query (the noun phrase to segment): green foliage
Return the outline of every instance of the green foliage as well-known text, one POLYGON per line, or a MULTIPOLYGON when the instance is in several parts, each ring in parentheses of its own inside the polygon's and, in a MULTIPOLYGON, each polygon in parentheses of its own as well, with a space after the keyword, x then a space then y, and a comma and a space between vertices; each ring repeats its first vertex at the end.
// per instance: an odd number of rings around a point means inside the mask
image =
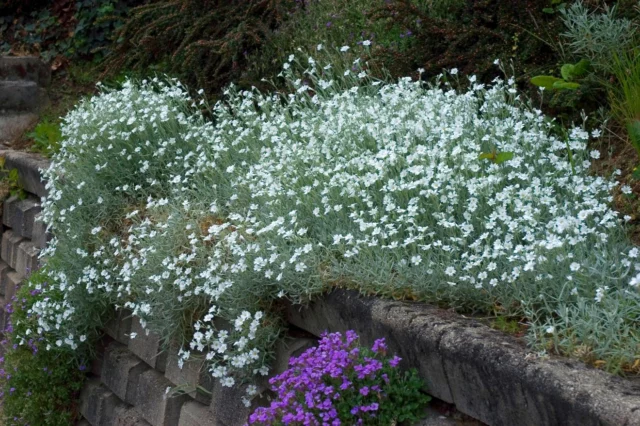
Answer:
POLYGON ((553 14, 560 10, 564 9, 566 7, 566 3, 561 0, 551 0, 550 6, 542 9, 543 12, 549 14, 553 14))
POLYGON ((562 78, 558 78, 553 76, 541 75, 533 77, 530 81, 533 85, 547 89, 566 90, 575 90, 579 88, 580 84, 573 81, 573 80, 584 77, 589 70, 590 64, 588 60, 583 59, 575 64, 564 64, 561 68, 561 72, 562 78))
POLYGON ((521 332, 521 326, 519 321, 510 318, 505 316, 498 316, 491 324, 492 328, 502 331, 507 333, 514 334, 521 332))
POLYGON ((127 22, 118 33, 118 42, 107 63, 112 73, 123 68, 136 70, 159 69, 178 76, 184 81, 211 92, 216 92, 240 75, 241 71, 246 67, 248 55, 260 47, 268 36, 286 16, 293 4, 292 0, 157 0, 132 10, 127 22))
POLYGON ((613 85, 610 90, 610 101, 614 114, 623 125, 627 128, 631 143, 640 155, 640 49, 637 48, 630 51, 614 54, 611 67, 617 83, 613 85))
POLYGON ((38 123, 33 132, 30 133, 26 136, 32 139, 34 143, 33 148, 34 150, 43 154, 49 156, 56 152, 59 148, 62 137, 61 131, 59 123, 55 123, 48 120, 45 120, 38 123))
POLYGON ((483 153, 479 155, 479 159, 485 159, 490 161, 496 164, 500 164, 512 159, 514 156, 514 152, 498 152, 494 149, 491 153, 483 153))
POLYGON ((92 58, 98 60, 102 57, 104 49, 111 43, 113 32, 122 25, 123 19, 130 7, 139 4, 141 0, 58 0, 47 4, 38 4, 28 9, 14 8, 0 18, 0 54, 6 54, 10 52, 38 54, 47 62, 60 55, 69 58, 92 58))
POLYGON ((12 196, 16 196, 21 199, 25 199, 27 195, 25 191, 20 182, 18 170, 14 169, 9 170, 5 169, 5 157, 0 157, 0 174, 4 175, 4 181, 8 184, 9 190, 9 194, 12 196))
POLYGON ((617 6, 610 7, 605 3, 600 10, 590 10, 582 0, 579 0, 561 11, 562 20, 566 28, 562 35, 567 41, 567 46, 572 54, 579 57, 587 57, 598 70, 609 70, 613 56, 620 53, 633 46, 634 40, 638 27, 636 23, 630 19, 618 17, 618 10, 617 6))
MULTIPOLYGON (((4 363, 0 369, 0 379, 2 408, 5 425, 62 426, 73 424, 78 417, 77 408, 77 399, 85 378, 85 369, 87 352, 81 348, 74 352, 54 346, 48 348, 36 336, 28 340, 16 337, 20 335, 35 335, 35 331, 38 327, 37 317, 27 314, 33 305, 43 299, 40 289, 47 286, 47 276, 41 273, 33 274, 28 282, 18 290, 17 295, 10 306, 13 310, 10 324, 5 332, 6 337, 4 363)), ((48 293, 48 298, 54 294, 48 293)))
POLYGON ((425 69, 424 77, 435 76, 445 69, 457 68, 462 74, 476 74, 481 81, 489 81, 495 77, 498 71, 494 64, 495 59, 500 59, 505 63, 511 60, 514 67, 513 74, 526 76, 543 66, 556 60, 554 53, 540 35, 532 33, 527 29, 535 27, 538 34, 555 34, 559 25, 559 19, 544 13, 536 2, 521 0, 506 2, 486 0, 466 0, 448 20, 437 17, 406 0, 395 0, 381 5, 371 18, 385 20, 390 25, 396 25, 412 33, 413 42, 408 50, 402 51, 393 48, 381 49, 375 56, 395 75, 407 75, 419 68, 425 69))
MULTIPOLYGON (((283 24, 267 38, 261 50, 252 55, 250 68, 244 76, 253 83, 264 76, 279 72, 289 53, 301 49, 306 52, 312 52, 317 57, 317 45, 324 45, 324 52, 334 53, 328 60, 334 63, 340 60, 341 54, 336 53, 341 46, 360 44, 365 40, 370 40, 376 47, 402 52, 417 48, 415 39, 410 29, 386 17, 376 16, 383 4, 378 0, 353 0, 346 2, 339 0, 313 0, 299 2, 283 24)), ((423 13, 433 16, 454 18, 464 4, 464 0, 409 0, 410 5, 423 13)))

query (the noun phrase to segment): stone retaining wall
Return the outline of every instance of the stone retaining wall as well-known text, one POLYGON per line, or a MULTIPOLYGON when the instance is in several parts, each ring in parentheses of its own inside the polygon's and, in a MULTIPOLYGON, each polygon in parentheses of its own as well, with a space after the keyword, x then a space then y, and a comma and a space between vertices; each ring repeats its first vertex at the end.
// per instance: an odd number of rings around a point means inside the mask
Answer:
MULTIPOLYGON (((560 358, 541 360, 529 353, 519 340, 456 314, 423 304, 398 302, 363 296, 351 291, 337 290, 306 307, 288 306, 288 320, 299 333, 278 346, 274 372, 282 372, 286 367, 289 357, 315 344, 315 337, 325 330, 336 331, 357 330, 365 345, 385 336, 392 350, 404 358, 405 365, 415 367, 426 382, 430 393, 441 400, 453 404, 462 412, 489 425, 502 426, 640 426, 640 384, 589 368, 576 361, 560 358)), ((205 369, 203 357, 191 359, 181 370, 177 364, 177 349, 163 350, 159 336, 144 331, 137 319, 121 310, 105 328, 105 336, 98 349, 99 355, 91 367, 91 375, 82 393, 80 410, 84 418, 79 424, 97 426, 124 425, 181 426, 242 426, 253 407, 267 402, 266 382, 261 384, 262 394, 249 409, 241 404, 242 389, 224 388, 211 380, 205 369)), ((40 210, 40 197, 46 193, 37 168, 47 167, 47 161, 35 155, 10 151, 0 151, 5 158, 5 169, 18 168, 21 184, 29 194, 26 199, 10 198, 3 203, 0 248, 0 322, 7 320, 3 309, 15 294, 15 288, 23 278, 38 267, 38 251, 46 244, 48 237, 42 224, 36 219, 40 210)), ((474 425, 433 416, 421 425, 474 425)))

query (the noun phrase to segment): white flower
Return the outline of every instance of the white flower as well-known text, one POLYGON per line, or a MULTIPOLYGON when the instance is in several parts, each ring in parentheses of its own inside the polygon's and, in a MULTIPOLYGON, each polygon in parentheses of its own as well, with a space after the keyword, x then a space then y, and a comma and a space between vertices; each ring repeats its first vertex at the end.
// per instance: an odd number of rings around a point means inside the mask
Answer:
POLYGON ((599 303, 601 302, 604 297, 606 292, 609 288, 608 286, 603 286, 605 287, 598 287, 596 290, 596 294, 594 298, 595 301, 599 303))
POLYGON ((456 271, 454 267, 450 266, 446 268, 444 272, 445 272, 446 275, 451 276, 455 275, 456 273, 456 271))
POLYGON ((457 75, 458 73, 458 69, 456 68, 454 68, 450 70, 450 74, 453 75, 457 75))
POLYGON ((628 195, 632 193, 632 189, 631 187, 627 185, 623 185, 621 188, 621 190, 623 193, 628 195))
POLYGON ((600 157, 600 151, 596 150, 592 150, 590 153, 590 157, 594 159, 599 159, 600 157))
POLYGON ((548 334, 554 334, 555 332, 555 328, 554 326, 550 326, 546 328, 545 331, 548 334))
POLYGON ((318 50, 316 51, 321 51, 323 49, 323 45, 322 44, 318 44, 316 48, 318 50))
POLYGON ((570 266, 570 270, 573 272, 575 272, 579 270, 581 266, 579 263, 575 262, 572 262, 570 266))
POLYGON ((365 40, 361 43, 365 46, 369 46, 371 45, 371 41, 369 40, 365 40))
POLYGON ((347 52, 350 48, 351 47, 344 45, 346 46, 342 46, 340 49, 341 52, 347 52))

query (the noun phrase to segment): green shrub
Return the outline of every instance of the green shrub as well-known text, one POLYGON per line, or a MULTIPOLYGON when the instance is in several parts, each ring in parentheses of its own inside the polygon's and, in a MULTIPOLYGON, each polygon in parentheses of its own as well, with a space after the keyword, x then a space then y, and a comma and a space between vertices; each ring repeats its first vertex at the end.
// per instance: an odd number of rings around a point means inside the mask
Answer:
POLYGON ((611 64, 612 71, 616 79, 616 82, 611 89, 610 102, 614 113, 620 122, 626 126, 632 144, 640 156, 640 49, 637 48, 633 50, 614 54, 611 64))
POLYGON ((118 42, 108 62, 109 68, 113 71, 125 68, 139 70, 155 68, 174 74, 185 81, 214 94, 239 75, 246 66, 248 56, 262 45, 267 35, 278 26, 294 3, 292 0, 156 0, 132 10, 126 23, 118 33, 118 42))
POLYGON ((566 29, 562 35, 567 41, 567 47, 570 54, 576 57, 587 57, 599 70, 610 71, 613 59, 616 54, 625 53, 633 45, 638 27, 636 23, 629 19, 617 17, 618 9, 615 5, 611 7, 605 4, 600 11, 594 11, 589 9, 582 0, 578 0, 568 7, 561 10, 562 19, 566 29))
POLYGON ((129 8, 143 0, 77 0, 66 6, 57 2, 34 2, 29 9, 14 8, 0 16, 0 55, 12 52, 18 53, 39 54, 47 63, 59 55, 73 59, 79 58, 99 60, 104 54, 103 50, 110 45, 115 29, 119 28, 129 8))
MULTIPOLYGON (((77 399, 85 378, 85 369, 88 354, 84 345, 71 351, 55 343, 51 345, 40 338, 38 318, 32 314, 35 305, 44 301, 41 290, 47 287, 47 276, 37 272, 18 290, 17 295, 9 306, 12 311, 10 322, 5 331, 5 339, 3 343, 5 354, 0 367, 0 396, 1 410, 5 425, 58 426, 68 426, 78 419, 77 399)), ((55 297, 53 292, 47 292, 47 297, 55 297)))

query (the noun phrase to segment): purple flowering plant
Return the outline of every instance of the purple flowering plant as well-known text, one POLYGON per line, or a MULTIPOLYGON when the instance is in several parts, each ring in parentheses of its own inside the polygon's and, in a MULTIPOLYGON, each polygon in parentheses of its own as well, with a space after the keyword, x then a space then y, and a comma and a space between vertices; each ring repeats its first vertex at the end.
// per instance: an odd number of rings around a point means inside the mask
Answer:
POLYGON ((348 331, 343 335, 339 333, 323 333, 317 347, 311 348, 298 357, 291 357, 287 371, 270 379, 271 388, 277 395, 269 407, 259 407, 249 417, 248 425, 373 425, 388 426, 400 423, 410 424, 419 420, 430 397, 420 391, 425 387, 415 370, 403 371, 399 368, 401 357, 388 355, 388 349, 384 339, 377 339, 371 348, 359 347, 359 336, 353 331, 348 331))

